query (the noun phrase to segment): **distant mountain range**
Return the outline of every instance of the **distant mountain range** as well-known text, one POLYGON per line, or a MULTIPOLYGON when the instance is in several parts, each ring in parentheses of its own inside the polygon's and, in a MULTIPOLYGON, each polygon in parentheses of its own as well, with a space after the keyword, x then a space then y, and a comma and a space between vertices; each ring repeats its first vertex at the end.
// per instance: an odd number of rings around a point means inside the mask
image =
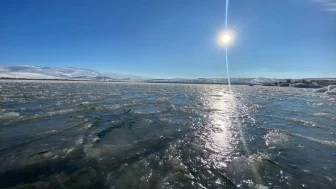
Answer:
POLYGON ((104 80, 102 79, 109 80, 123 80, 138 81, 150 79, 152 78, 141 76, 126 74, 114 73, 110 73, 100 72, 88 69, 68 67, 63 68, 51 67, 45 67, 26 65, 20 65, 17 66, 0 67, 0 78, 14 78, 37 79, 58 79, 81 80, 99 80, 97 79, 104 80))
MULTIPOLYGON (((148 82, 161 83, 196 83, 203 84, 227 84, 228 82, 227 78, 206 78, 188 79, 180 78, 176 78, 174 79, 153 79, 148 81, 148 82)), ((230 83, 233 84, 244 84, 242 85, 251 84, 272 84, 276 82, 283 81, 285 80, 283 79, 276 79, 264 78, 258 77, 260 78, 230 78, 230 83)))
MULTIPOLYGON (((207 78, 187 79, 183 78, 165 79, 155 79, 147 77, 140 76, 127 74, 113 73, 99 72, 94 70, 79 68, 67 67, 63 68, 55 67, 45 67, 26 65, 20 65, 16 66, 0 67, 0 78, 40 79, 57 79, 80 80, 98 80, 103 81, 105 78, 105 81, 142 81, 158 83, 227 83, 227 78, 207 78)), ((265 78, 231 78, 231 84, 245 84, 254 83, 254 84, 261 83, 259 84, 268 83, 273 83, 277 80, 265 78)))
MULTIPOLYGON (((188 79, 184 78, 162 79, 155 79, 147 77, 135 75, 127 74, 115 73, 99 72, 94 70, 79 68, 67 67, 63 68, 55 67, 45 67, 26 65, 21 65, 17 66, 0 67, 0 78, 6 78, 29 79, 57 79, 80 80, 120 81, 141 81, 153 83, 195 83, 203 84, 201 83, 216 84, 228 84, 227 78, 204 78, 188 79)), ((278 79, 264 78, 261 77, 257 78, 231 78, 230 81, 233 84, 272 84, 276 82, 285 82, 285 79, 278 79)), ((331 78, 326 78, 322 80, 336 80, 331 78)), ((320 80, 318 79, 311 78, 307 80, 320 80)))

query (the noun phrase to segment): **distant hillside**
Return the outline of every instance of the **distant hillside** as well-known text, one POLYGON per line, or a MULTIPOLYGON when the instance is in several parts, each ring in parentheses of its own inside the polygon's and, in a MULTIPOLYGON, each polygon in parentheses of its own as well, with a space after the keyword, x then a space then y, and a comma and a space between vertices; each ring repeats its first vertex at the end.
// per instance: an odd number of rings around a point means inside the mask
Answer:
MULTIPOLYGON (((208 84, 227 84, 228 82, 227 78, 208 78, 188 79, 180 78, 176 78, 174 79, 155 79, 149 80, 146 82, 161 83, 196 83, 203 84, 201 83, 208 84)), ((278 79, 274 79, 264 78, 258 77, 260 78, 231 78, 230 80, 231 84, 237 84, 235 85, 243 84, 241 85, 256 84, 267 84, 282 81, 284 80, 278 79)))
POLYGON ((18 66, 0 67, 0 78, 14 78, 37 79, 66 79, 95 80, 99 79, 103 80, 105 77, 105 80, 127 80, 136 81, 145 80, 151 78, 141 76, 126 74, 114 73, 110 73, 100 72, 88 69, 78 68, 67 67, 63 68, 51 67, 44 67, 25 65, 20 65, 18 66))

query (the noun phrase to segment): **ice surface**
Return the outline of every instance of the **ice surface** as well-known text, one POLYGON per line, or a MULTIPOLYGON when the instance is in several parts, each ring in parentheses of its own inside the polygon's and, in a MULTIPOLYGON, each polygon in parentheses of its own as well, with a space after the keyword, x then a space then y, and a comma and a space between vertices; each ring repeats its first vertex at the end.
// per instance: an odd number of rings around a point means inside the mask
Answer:
POLYGON ((331 95, 336 95, 336 88, 333 89, 328 91, 327 90, 326 94, 331 95))
POLYGON ((324 92, 328 91, 328 88, 319 88, 321 89, 316 89, 315 92, 324 92))
POLYGON ((284 149, 288 147, 289 145, 289 137, 284 133, 276 131, 273 131, 269 133, 265 136, 266 145, 270 147, 273 147, 279 149, 284 149))
POLYGON ((330 91, 336 88, 336 85, 329 85, 328 87, 328 91, 330 91))
POLYGON ((6 113, 2 115, 0 115, 0 121, 3 120, 1 121, 8 120, 13 119, 13 118, 21 116, 20 115, 20 114, 16 112, 10 112, 6 113))
POLYGON ((228 85, 197 85, 130 83, 110 83, 62 81, 35 81, 1 80, 0 101, 0 176, 0 188, 89 188, 210 188, 301 188, 303 182, 307 187, 324 189, 335 188, 335 183, 329 179, 335 176, 335 147, 335 102, 330 101, 326 96, 314 93, 314 89, 236 86, 232 86, 232 93, 228 92, 228 85))

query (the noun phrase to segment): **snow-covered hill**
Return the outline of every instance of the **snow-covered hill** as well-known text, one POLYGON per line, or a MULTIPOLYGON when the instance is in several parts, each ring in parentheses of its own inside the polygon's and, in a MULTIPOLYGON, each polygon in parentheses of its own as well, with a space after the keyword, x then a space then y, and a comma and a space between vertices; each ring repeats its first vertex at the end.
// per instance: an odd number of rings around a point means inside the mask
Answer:
POLYGON ((88 69, 67 67, 66 68, 48 67, 44 67, 25 65, 21 65, 19 66, 0 67, 0 77, 15 78, 38 79, 72 79, 91 80, 95 80, 98 78, 110 80, 130 80, 137 81, 141 80, 150 79, 151 78, 146 77, 127 74, 111 73, 100 72, 88 69))
MULTIPOLYGON (((177 78, 173 79, 154 79, 150 80, 150 82, 154 82, 163 83, 167 82, 170 83, 210 83, 208 84, 214 83, 218 83, 227 84, 228 82, 227 78, 208 78, 188 79, 180 78, 177 78)), ((273 84, 276 82, 283 81, 283 79, 276 79, 264 78, 258 77, 260 78, 230 78, 230 83, 233 84, 246 84, 244 85, 252 84, 261 84, 259 85, 266 84, 273 84)))
MULTIPOLYGON (((97 80, 98 78, 108 80, 118 80, 141 81, 156 82, 191 83, 228 83, 227 78, 209 78, 187 79, 182 78, 168 79, 153 79, 148 77, 126 74, 115 73, 99 72, 94 70, 79 68, 67 67, 63 68, 57 67, 45 67, 26 65, 20 65, 18 66, 0 67, 0 78, 15 78, 38 79, 63 79, 86 80, 97 80)), ((266 84, 273 83, 281 80, 278 79, 262 78, 231 78, 230 80, 232 84, 266 84)))
POLYGON ((260 78, 255 78, 250 81, 251 84, 270 84, 280 81, 276 79, 267 78, 263 78, 259 77, 260 78))

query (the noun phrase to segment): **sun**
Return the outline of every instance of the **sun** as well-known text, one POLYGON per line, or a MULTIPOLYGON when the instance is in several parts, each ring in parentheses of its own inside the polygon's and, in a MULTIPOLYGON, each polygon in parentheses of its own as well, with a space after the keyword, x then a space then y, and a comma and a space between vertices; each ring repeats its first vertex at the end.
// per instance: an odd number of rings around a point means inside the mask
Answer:
POLYGON ((225 34, 221 36, 221 42, 225 44, 228 44, 231 40, 231 36, 227 34, 225 34))
POLYGON ((230 45, 233 41, 233 36, 231 32, 224 32, 220 33, 218 38, 218 42, 220 46, 226 46, 230 45))

